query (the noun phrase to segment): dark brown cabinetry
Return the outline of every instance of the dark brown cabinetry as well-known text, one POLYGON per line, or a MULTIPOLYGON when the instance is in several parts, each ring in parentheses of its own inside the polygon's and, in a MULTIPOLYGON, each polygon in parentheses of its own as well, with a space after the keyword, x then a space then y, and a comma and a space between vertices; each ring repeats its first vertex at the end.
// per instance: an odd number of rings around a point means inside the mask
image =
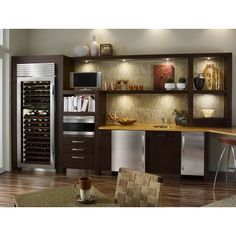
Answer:
POLYGON ((69 137, 64 137, 63 140, 63 145, 64 149, 63 156, 63 160, 64 168, 70 168, 89 169, 94 169, 95 161, 95 148, 94 150, 95 142, 94 137, 89 137, 71 136, 69 137))
POLYGON ((181 132, 157 132, 147 131, 146 134, 146 166, 145 168, 146 172, 155 173, 163 173, 176 174, 180 174, 181 148, 181 132))
MULTIPOLYGON (((95 112, 89 112, 86 111, 82 112, 63 112, 63 121, 70 119, 72 123, 63 123, 63 130, 62 134, 63 138, 63 169, 70 168, 75 169, 100 170, 106 168, 102 162, 103 155, 97 155, 95 144, 98 143, 98 147, 105 146, 99 136, 98 128, 100 125, 105 123, 105 99, 103 98, 104 94, 100 91, 80 90, 76 91, 72 90, 63 90, 63 98, 68 97, 85 97, 92 96, 95 100, 95 112), (76 119, 79 120, 78 123, 73 123, 76 119), (72 128, 72 132, 67 130, 72 128), (93 123, 90 123, 91 119, 93 123), (89 123, 87 123, 89 119, 89 123)), ((105 141, 107 145, 107 138, 105 141)), ((109 149, 109 143, 108 146, 109 149)))
MULTIPOLYGON (((232 101, 232 53, 199 53, 195 54, 174 54, 130 55, 87 57, 45 56, 12 57, 12 79, 11 83, 12 89, 11 93, 12 97, 11 111, 12 117, 12 144, 17 142, 16 134, 17 130, 16 123, 16 107, 17 103, 16 94, 16 86, 17 82, 16 69, 16 64, 23 63, 30 63, 53 62, 56 68, 55 95, 55 166, 57 172, 63 172, 66 168, 91 169, 99 170, 111 170, 111 133, 108 131, 101 131, 97 128, 106 123, 106 109, 106 99, 109 108, 109 97, 120 95, 134 95, 139 94, 142 96, 152 95, 150 97, 157 94, 162 95, 168 94, 170 96, 177 94, 184 102, 187 113, 188 123, 189 126, 206 126, 231 127, 232 111, 231 112, 232 101), (150 71, 145 71, 144 79, 152 74, 152 65, 158 62, 165 63, 167 58, 171 59, 169 63, 176 63, 176 66, 183 68, 183 74, 187 81, 186 89, 182 90, 156 90, 152 89, 139 91, 135 90, 129 91, 120 90, 110 91, 75 91, 70 89, 70 72, 88 70, 86 66, 91 64, 91 67, 100 63, 101 72, 104 74, 103 82, 111 82, 112 77, 110 73, 105 73, 108 66, 117 76, 115 68, 111 67, 109 63, 123 63, 121 59, 126 59, 126 62, 147 62, 150 71), (95 133, 93 138, 85 139, 81 140, 79 136, 68 137, 63 134, 63 116, 95 116, 95 133), (195 73, 200 73, 209 63, 208 58, 219 66, 222 71, 221 78, 223 86, 204 87, 203 90, 196 90, 193 80, 195 73), (63 102, 64 96, 76 96, 80 94, 92 94, 95 96, 95 112, 64 112, 63 102), (214 103, 216 110, 214 117, 204 117, 199 112, 203 108, 212 108, 212 99, 217 102, 214 103), (85 141, 77 143, 71 141, 85 141)), ((180 133, 176 132, 151 132, 146 132, 146 171, 150 172, 169 173, 180 174, 180 158, 181 146, 180 133)), ((17 170, 17 151, 16 146, 12 145, 12 166, 13 170, 17 170)), ((136 72, 136 70, 127 70, 127 79, 133 79, 132 71, 136 72)))
POLYGON ((103 170, 111 170, 111 131, 98 131, 96 135, 96 170, 100 171, 103 170))

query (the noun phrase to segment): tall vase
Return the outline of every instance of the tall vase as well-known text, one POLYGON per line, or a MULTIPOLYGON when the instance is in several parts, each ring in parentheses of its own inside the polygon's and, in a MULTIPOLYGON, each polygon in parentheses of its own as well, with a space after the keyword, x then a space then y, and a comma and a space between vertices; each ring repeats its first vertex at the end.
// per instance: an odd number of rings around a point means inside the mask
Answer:
POLYGON ((90 52, 91 56, 98 56, 99 52, 99 48, 97 42, 96 41, 96 37, 97 36, 93 35, 93 40, 90 46, 90 52))

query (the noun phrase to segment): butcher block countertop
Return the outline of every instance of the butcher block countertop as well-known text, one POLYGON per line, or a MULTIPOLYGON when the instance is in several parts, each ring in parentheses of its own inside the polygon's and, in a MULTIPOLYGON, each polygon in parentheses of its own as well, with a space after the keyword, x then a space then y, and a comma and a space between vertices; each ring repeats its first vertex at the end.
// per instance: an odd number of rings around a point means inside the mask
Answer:
POLYGON ((166 124, 167 128, 153 127, 160 124, 144 123, 136 123, 131 125, 110 124, 103 125, 99 127, 99 130, 121 130, 140 131, 166 131, 195 132, 206 132, 219 134, 236 136, 236 127, 228 128, 200 127, 189 127, 177 126, 173 124, 166 124))

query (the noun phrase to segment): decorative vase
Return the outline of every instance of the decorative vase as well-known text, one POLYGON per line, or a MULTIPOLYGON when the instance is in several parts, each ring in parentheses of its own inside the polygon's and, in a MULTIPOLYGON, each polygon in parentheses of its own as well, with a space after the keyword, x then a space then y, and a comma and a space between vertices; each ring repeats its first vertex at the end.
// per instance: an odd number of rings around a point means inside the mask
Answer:
POLYGON ((98 56, 99 50, 99 49, 98 45, 96 41, 96 37, 97 36, 93 35, 93 40, 90 46, 90 52, 91 56, 98 56))
POLYGON ((182 117, 180 117, 176 116, 175 119, 176 126, 177 125, 181 125, 182 124, 181 121, 182 117))
POLYGON ((199 74, 195 77, 194 78, 194 84, 197 90, 202 90, 204 86, 205 82, 205 78, 204 77, 201 73, 199 74))
POLYGON ((73 50, 74 55, 80 57, 87 56, 89 53, 89 48, 85 45, 83 46, 76 46, 73 50))

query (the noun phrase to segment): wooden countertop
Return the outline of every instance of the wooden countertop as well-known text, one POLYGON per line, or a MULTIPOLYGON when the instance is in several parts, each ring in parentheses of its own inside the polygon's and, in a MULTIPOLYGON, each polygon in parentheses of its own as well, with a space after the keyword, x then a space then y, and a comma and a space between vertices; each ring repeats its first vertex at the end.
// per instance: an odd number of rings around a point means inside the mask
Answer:
POLYGON ((136 124, 129 125, 111 124, 107 124, 99 127, 100 130, 128 130, 133 131, 137 130, 146 131, 169 131, 192 132, 207 132, 220 134, 225 135, 229 135, 236 136, 236 127, 228 128, 207 127, 189 127, 177 126, 173 124, 167 124, 168 128, 159 128, 153 127, 158 124, 148 123, 134 123, 136 124))

